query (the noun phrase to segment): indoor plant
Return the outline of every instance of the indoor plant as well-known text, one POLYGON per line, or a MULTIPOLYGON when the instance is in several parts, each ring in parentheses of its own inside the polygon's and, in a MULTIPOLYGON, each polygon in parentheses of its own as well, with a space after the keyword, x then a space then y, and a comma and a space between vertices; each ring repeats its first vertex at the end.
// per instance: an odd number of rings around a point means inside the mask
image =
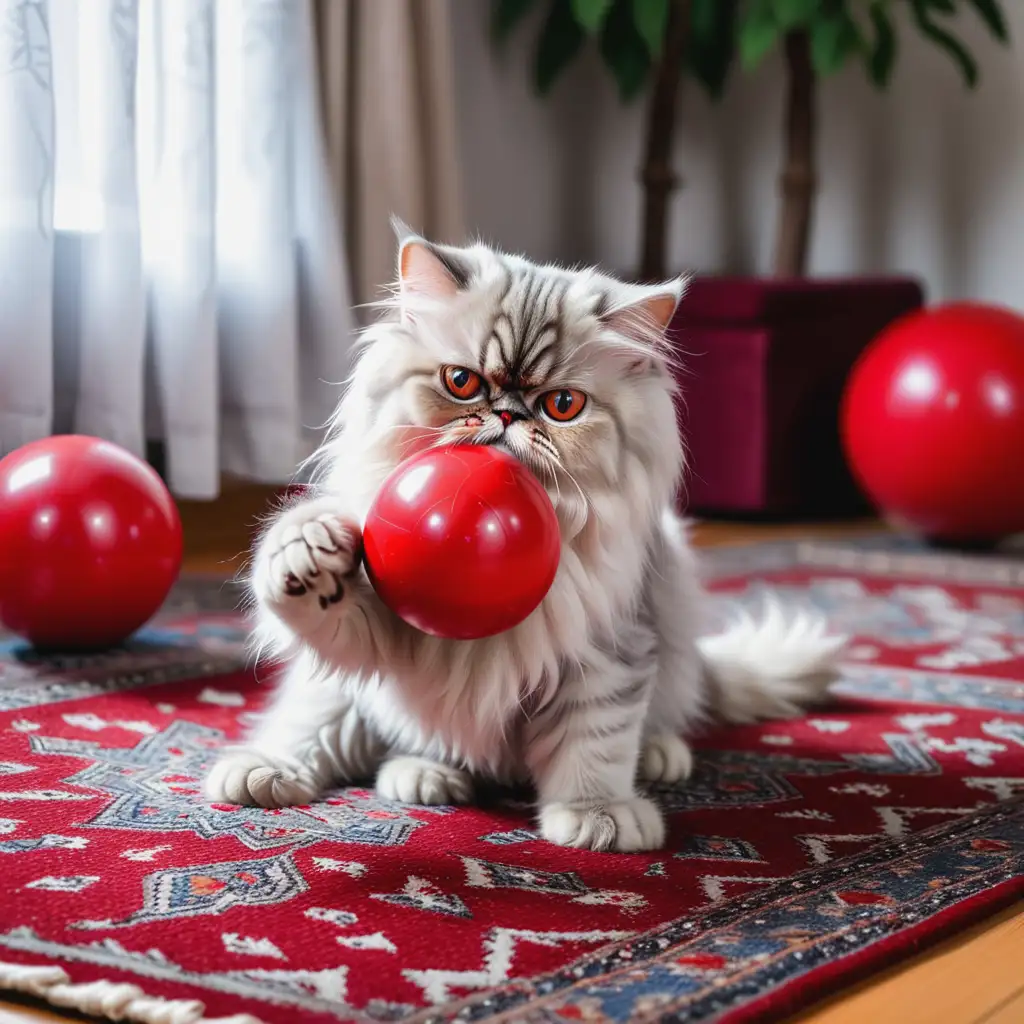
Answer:
POLYGON ((538 92, 545 96, 587 42, 592 39, 615 80, 620 97, 627 104, 647 92, 645 141, 640 174, 644 195, 638 275, 645 280, 666 278, 666 240, 669 198, 678 181, 671 164, 677 114, 677 99, 684 75, 691 75, 716 99, 722 93, 733 58, 737 0, 494 0, 493 30, 499 45, 529 12, 541 6, 546 8, 534 55, 533 79, 538 92))
POLYGON ((816 103, 818 81, 856 59, 880 89, 889 83, 898 51, 898 16, 952 56, 969 87, 977 80, 977 63, 953 31, 956 16, 968 12, 980 16, 996 38, 1006 41, 1006 26, 999 0, 495 0, 495 33, 503 38, 529 9, 543 5, 547 9, 535 52, 534 77, 539 91, 546 92, 590 37, 595 40, 626 101, 647 91, 645 157, 641 172, 645 196, 639 277, 666 277, 665 244, 668 199, 674 179, 670 165, 676 98, 683 76, 692 76, 716 96, 723 90, 737 55, 743 67, 751 70, 773 49, 782 48, 787 73, 779 216, 772 276, 697 276, 678 314, 676 329, 686 334, 685 348, 703 355, 690 363, 683 412, 694 472, 687 492, 691 507, 705 510, 770 513, 834 513, 851 511, 861 505, 840 453, 836 423, 839 395, 848 370, 866 343, 889 321, 922 304, 921 286, 911 278, 806 279, 805 275, 816 191, 816 103))

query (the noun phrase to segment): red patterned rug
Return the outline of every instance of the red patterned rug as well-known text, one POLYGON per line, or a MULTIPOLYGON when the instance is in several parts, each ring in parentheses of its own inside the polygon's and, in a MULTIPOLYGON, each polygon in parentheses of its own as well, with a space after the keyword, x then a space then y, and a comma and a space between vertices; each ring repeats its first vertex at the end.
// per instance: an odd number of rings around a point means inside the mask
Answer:
POLYGON ((686 785, 657 792, 671 819, 670 847, 655 855, 610 855, 557 849, 535 838, 526 804, 499 795, 489 806, 463 810, 410 808, 378 800, 367 788, 349 788, 314 806, 272 811, 202 805, 197 782, 223 738, 235 735, 267 693, 244 668, 242 628, 224 586, 186 580, 160 619, 125 652, 103 657, 41 660, 9 640, 0 644, 0 985, 81 1009, 176 1024, 240 1014, 271 1024, 347 1021, 489 1021, 762 1020, 784 1014, 1024 894, 1024 562, 926 554, 888 541, 866 545, 785 544, 709 552, 715 589, 754 602, 768 586, 821 608, 857 637, 834 705, 795 722, 720 731, 702 738, 695 776, 686 785))

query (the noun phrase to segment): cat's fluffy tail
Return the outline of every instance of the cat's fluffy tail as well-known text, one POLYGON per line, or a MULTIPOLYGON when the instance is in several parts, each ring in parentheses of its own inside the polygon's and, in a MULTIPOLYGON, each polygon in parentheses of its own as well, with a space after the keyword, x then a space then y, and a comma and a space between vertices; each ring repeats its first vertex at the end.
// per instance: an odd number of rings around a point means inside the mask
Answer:
POLYGON ((826 701, 828 686, 838 677, 838 661, 848 638, 830 633, 824 617, 812 612, 801 611, 788 615, 776 600, 768 600, 762 615, 756 618, 744 611, 723 632, 701 638, 698 643, 710 687, 711 709, 716 717, 735 724, 797 716, 805 707, 826 701))

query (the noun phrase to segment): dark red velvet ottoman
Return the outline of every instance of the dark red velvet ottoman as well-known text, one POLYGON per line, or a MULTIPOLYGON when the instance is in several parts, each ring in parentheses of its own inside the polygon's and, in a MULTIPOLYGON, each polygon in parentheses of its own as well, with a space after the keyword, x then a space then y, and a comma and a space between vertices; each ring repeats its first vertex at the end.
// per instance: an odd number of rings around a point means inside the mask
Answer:
POLYGON ((923 304, 922 286, 912 278, 795 279, 789 280, 746 277, 698 277, 693 280, 669 331, 680 352, 680 422, 690 454, 686 488, 679 501, 686 512, 768 516, 853 516, 868 509, 847 470, 838 435, 838 410, 843 384, 855 359, 870 340, 893 319, 923 304))

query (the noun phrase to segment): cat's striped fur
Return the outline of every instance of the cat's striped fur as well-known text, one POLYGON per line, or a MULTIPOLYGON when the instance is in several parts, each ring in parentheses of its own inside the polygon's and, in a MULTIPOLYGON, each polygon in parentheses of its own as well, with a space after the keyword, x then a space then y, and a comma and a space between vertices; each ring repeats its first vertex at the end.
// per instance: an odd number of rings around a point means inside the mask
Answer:
POLYGON ((403 232, 400 241, 400 286, 383 317, 367 330, 359 361, 317 465, 313 495, 277 514, 257 547, 251 579, 259 644, 289 662, 269 709, 243 745, 226 752, 206 783, 210 798, 271 806, 310 801, 331 785, 376 774, 378 790, 397 800, 432 803, 469 800, 476 775, 536 784, 541 834, 558 843, 621 851, 658 847, 665 837, 660 815, 637 781, 681 782, 692 766, 684 735, 715 711, 734 719, 786 715, 824 694, 840 644, 819 621, 770 615, 761 626, 741 621, 734 631, 699 641, 702 595, 684 529, 673 509, 684 461, 673 408, 674 386, 663 332, 685 288, 681 280, 650 287, 622 283, 595 271, 539 266, 481 245, 460 249, 436 246, 403 232), (561 564, 552 589, 536 613, 508 633, 475 642, 442 641, 405 626, 380 603, 359 568, 359 530, 378 485, 401 458, 426 446, 456 442, 498 444, 514 454, 544 482, 563 530, 561 564), (582 415, 559 424, 539 410, 539 395, 564 387, 587 394, 582 415), (441 369, 466 366, 487 383, 479 398, 458 404, 442 385, 441 369))

